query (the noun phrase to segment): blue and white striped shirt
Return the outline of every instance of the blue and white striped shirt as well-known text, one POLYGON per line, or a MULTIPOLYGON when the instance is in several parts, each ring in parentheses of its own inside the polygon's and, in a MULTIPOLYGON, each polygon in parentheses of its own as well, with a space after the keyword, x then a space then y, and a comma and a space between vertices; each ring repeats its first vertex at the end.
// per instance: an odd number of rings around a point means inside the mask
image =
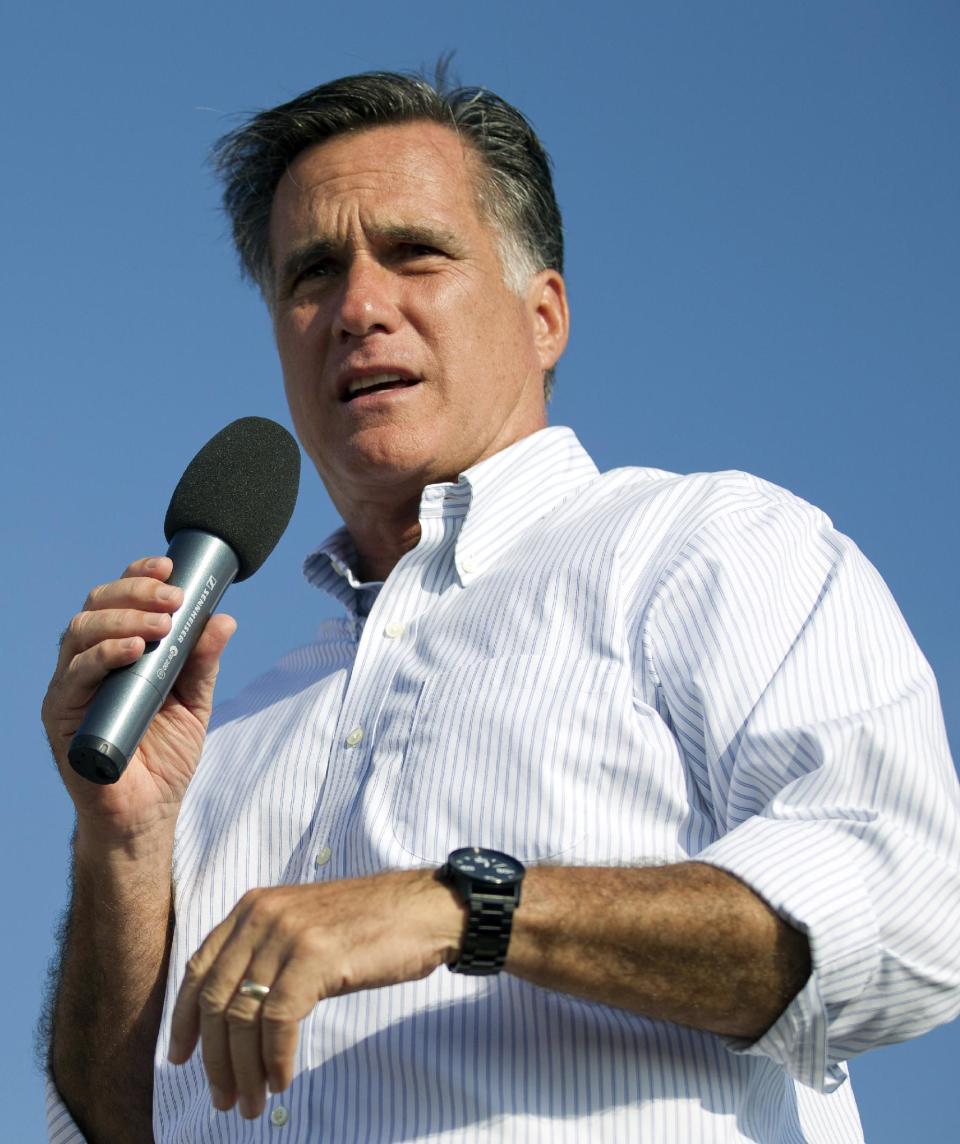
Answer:
MULTIPOLYGON (((421 539, 381 585, 360 585, 351 571, 352 546, 342 529, 305 563, 308 579, 346 604, 347 616, 324 623, 317 637, 219 709, 178 823, 174 868, 177 923, 155 1073, 155 1132, 163 1144, 208 1142, 541 1141, 855 1141, 863 1136, 843 1061, 869 1047, 913 1036, 955 1015, 960 1007, 960 802, 933 677, 882 581, 853 544, 805 501, 742 472, 680 476, 647 468, 599 472, 568 429, 545 429, 421 495, 421 539), (810 938, 814 972, 766 1036, 750 1045, 544 990, 513 977, 465 978, 441 970, 422 981, 323 1001, 303 1023, 295 1083, 254 1122, 212 1110, 198 1056, 177 1070, 166 1062, 170 1010, 188 958, 248 888, 340 878, 441 861, 462 845, 492 846, 532 864, 645 865, 697 859, 733 872, 810 938)), ((53 1093, 50 1137, 59 1143, 81 1139, 53 1093)))

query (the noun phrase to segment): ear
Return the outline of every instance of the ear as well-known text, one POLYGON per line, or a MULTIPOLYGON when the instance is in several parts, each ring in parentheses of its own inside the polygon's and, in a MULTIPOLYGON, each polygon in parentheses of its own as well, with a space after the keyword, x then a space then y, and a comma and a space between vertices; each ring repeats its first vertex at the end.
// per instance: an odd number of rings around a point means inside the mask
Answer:
POLYGON ((546 371, 554 366, 566 347, 569 333, 569 314, 563 277, 555 270, 547 269, 539 272, 531 279, 527 294, 527 303, 532 321, 535 345, 542 370, 546 371))

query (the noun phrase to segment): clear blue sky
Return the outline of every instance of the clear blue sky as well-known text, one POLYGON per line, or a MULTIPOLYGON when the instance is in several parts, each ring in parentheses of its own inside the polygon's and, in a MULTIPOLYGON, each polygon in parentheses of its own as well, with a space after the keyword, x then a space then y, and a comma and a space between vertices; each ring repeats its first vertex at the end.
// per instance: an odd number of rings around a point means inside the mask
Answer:
MULTIPOLYGON (((568 237, 574 338, 559 374, 552 420, 573 425, 603 468, 636 462, 681 471, 742 467, 786 486, 823 507, 881 569, 939 677, 952 744, 960 745, 957 471, 960 275, 960 8, 953 2, 813 2, 553 3, 489 0, 481 6, 426 1, 124 4, 35 1, 6 7, 0 51, 3 263, 0 355, 6 408, 4 610, 7 773, 0 825, 5 888, 0 958, 5 1034, 0 1044, 4 1139, 26 1144, 43 1139, 40 1086, 29 1047, 54 925, 63 903, 71 809, 47 758, 37 713, 60 631, 91 585, 115 575, 132 556, 162 549, 162 512, 186 459, 225 422, 250 412, 287 420, 267 321, 255 294, 239 282, 204 153, 240 113, 273 104, 333 76, 376 68, 415 68, 454 48, 461 80, 490 86, 528 112, 553 155, 568 237)), ((220 685, 229 695, 286 647, 306 641, 331 605, 299 580, 300 557, 336 523, 330 504, 310 472, 292 526, 267 567, 228 601, 241 626, 220 685)), ((870 1142, 960 1140, 960 1027, 953 1025, 912 1044, 879 1051, 853 1064, 853 1076, 870 1142)))

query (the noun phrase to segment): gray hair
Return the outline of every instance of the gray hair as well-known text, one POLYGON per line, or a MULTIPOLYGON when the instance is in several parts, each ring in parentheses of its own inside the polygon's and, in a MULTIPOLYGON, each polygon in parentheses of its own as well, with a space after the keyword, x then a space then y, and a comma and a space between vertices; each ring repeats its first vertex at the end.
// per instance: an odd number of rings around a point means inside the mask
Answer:
MULTIPOLYGON (((266 299, 271 300, 274 271, 269 244, 269 219, 276 186, 294 159, 306 149, 340 135, 384 125, 428 121, 448 127, 470 143, 480 161, 475 186, 478 208, 495 230, 505 284, 516 293, 521 294, 533 275, 543 269, 563 270, 563 237, 561 216, 553 188, 549 158, 530 123, 517 109, 487 89, 471 87, 446 88, 443 65, 439 66, 436 85, 418 76, 387 72, 375 72, 341 78, 312 89, 275 108, 261 112, 214 144, 213 166, 224 187, 223 200, 244 275, 255 282, 266 299)), ((545 392, 549 397, 553 370, 545 374, 545 392)))

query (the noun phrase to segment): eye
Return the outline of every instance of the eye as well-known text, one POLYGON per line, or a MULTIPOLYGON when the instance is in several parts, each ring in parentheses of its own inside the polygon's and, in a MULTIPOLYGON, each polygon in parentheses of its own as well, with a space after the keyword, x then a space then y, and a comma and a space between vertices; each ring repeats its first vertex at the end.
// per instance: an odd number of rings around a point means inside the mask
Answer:
POLYGON ((287 298, 294 298, 305 293, 309 293, 329 283, 340 270, 340 265, 335 258, 323 256, 310 261, 293 271, 287 282, 284 293, 287 298))
POLYGON ((401 253, 405 257, 413 259, 436 257, 444 257, 444 252, 438 248, 425 243, 411 243, 402 244, 401 253))
POLYGON ((305 281, 328 277, 335 273, 339 268, 334 259, 326 258, 309 264, 300 270, 295 280, 295 285, 305 281))

